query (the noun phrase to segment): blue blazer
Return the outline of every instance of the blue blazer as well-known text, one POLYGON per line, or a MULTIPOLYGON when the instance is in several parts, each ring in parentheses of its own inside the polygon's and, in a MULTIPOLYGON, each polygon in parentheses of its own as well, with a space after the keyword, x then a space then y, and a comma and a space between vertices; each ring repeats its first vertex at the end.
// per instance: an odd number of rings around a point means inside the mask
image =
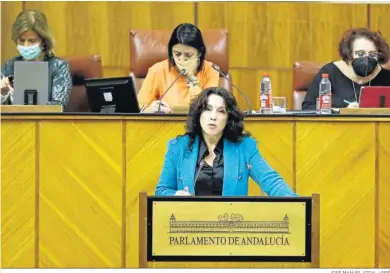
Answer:
MULTIPOLYGON (((255 139, 251 137, 244 137, 242 141, 238 143, 234 143, 224 138, 223 146, 224 174, 222 196, 248 196, 248 182, 249 176, 259 185, 268 196, 297 196, 294 192, 275 170, 272 169, 261 156, 255 139)), ((189 152, 188 145, 190 138, 187 136, 181 136, 169 141, 167 153, 166 153, 162 171, 155 193, 158 196, 173 196, 177 190, 182 190, 187 186, 190 193, 194 195, 194 184, 196 164, 198 159, 199 141, 199 137, 195 138, 192 148, 189 152)))

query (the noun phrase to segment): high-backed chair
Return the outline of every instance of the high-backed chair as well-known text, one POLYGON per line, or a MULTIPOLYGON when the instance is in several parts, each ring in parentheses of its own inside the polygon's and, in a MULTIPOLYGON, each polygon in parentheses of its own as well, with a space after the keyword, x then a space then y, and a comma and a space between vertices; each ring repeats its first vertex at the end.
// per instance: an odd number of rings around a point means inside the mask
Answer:
POLYGON ((314 77, 325 64, 325 63, 314 62, 308 61, 298 61, 294 63, 293 68, 293 110, 302 110, 302 103, 305 97, 308 87, 310 83, 314 77))
POLYGON ((70 70, 72 77, 73 85, 70 96, 68 104, 65 110, 67 112, 86 112, 90 111, 87 98, 86 91, 84 84, 84 80, 88 78, 102 78, 102 72, 101 55, 90 55, 88 56, 64 57, 64 59, 68 61, 70 66, 70 70))
MULTIPOLYGON (((134 80, 137 92, 139 91, 148 72, 148 69, 156 63, 164 60, 168 58, 168 43, 172 33, 172 30, 144 30, 132 29, 130 32, 130 75, 134 80)), ((228 75, 228 66, 229 62, 228 53, 228 32, 224 29, 214 29, 212 30, 203 30, 202 34, 207 50, 205 59, 219 66, 224 73, 228 75)), ((226 88, 227 90, 231 90, 231 85, 225 78, 221 77, 219 85, 226 88)))

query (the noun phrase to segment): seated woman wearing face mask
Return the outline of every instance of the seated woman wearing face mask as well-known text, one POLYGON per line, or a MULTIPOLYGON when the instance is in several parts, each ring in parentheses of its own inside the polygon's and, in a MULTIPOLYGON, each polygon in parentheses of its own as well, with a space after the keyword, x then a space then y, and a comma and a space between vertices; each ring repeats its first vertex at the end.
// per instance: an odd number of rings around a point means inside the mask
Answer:
POLYGON ((62 105, 66 107, 72 86, 72 81, 68 64, 65 60, 55 57, 53 49, 54 39, 50 32, 45 15, 38 11, 29 10, 25 10, 18 15, 12 27, 12 38, 16 45, 20 55, 6 62, 1 71, 1 104, 12 104, 13 98, 13 89, 9 77, 14 75, 14 65, 15 61, 43 61, 48 62, 50 71, 52 76, 52 82, 51 99, 48 103, 53 105, 58 104, 62 105))
POLYGON ((316 109, 316 100, 319 95, 319 86, 323 73, 328 74, 332 87, 332 107, 338 108, 351 107, 359 107, 360 90, 362 86, 390 86, 390 71, 382 68, 381 65, 389 62, 389 46, 380 34, 363 28, 349 30, 345 33, 339 45, 339 54, 342 60, 330 63, 321 68, 319 72, 312 81, 308 87, 308 91, 302 105, 302 110, 316 109))
POLYGON ((161 103, 160 111, 167 113, 171 112, 171 107, 176 106, 189 106, 190 101, 200 93, 204 89, 213 86, 218 86, 219 82, 219 73, 212 68, 212 63, 205 60, 206 48, 200 30, 194 25, 187 23, 178 25, 174 30, 168 44, 168 59, 164 61, 157 63, 150 68, 138 96, 141 112, 152 113, 159 110, 159 103, 161 103), (162 95, 180 74, 180 70, 184 72, 174 84, 161 102, 159 101, 162 95))

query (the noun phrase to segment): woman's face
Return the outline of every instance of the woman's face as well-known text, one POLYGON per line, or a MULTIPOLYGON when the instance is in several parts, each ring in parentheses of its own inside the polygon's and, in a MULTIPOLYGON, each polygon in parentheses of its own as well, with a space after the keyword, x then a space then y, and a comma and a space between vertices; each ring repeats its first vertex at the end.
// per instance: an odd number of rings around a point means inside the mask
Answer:
POLYGON ((23 46, 32 46, 38 44, 40 44, 41 45, 41 49, 43 49, 41 44, 42 44, 42 40, 41 39, 36 32, 32 31, 26 31, 22 33, 17 41, 17 44, 23 46))
POLYGON ((177 67, 180 71, 184 69, 185 71, 186 76, 188 73, 192 74, 196 74, 196 72, 199 66, 200 62, 199 57, 200 55, 197 49, 186 45, 181 44, 177 44, 172 47, 172 51, 174 60, 177 67))
POLYGON ((172 49, 173 57, 175 61, 175 63, 180 63, 195 59, 197 59, 199 56, 200 55, 198 50, 196 48, 182 44, 177 44, 172 47, 172 49))
POLYGON ((378 54, 377 48, 374 43, 372 41, 362 37, 363 38, 358 38, 353 42, 352 47, 352 55, 353 59, 355 59, 368 56, 369 57, 378 60, 379 55, 378 54))
POLYGON ((221 137, 226 126, 228 118, 228 115, 224 99, 220 96, 215 94, 208 95, 208 101, 206 109, 203 110, 200 116, 200 124, 204 135, 215 137, 221 137))
POLYGON ((25 61, 33 61, 39 59, 39 58, 44 50, 43 48, 43 44, 42 40, 35 31, 27 31, 21 34, 17 41, 18 44, 17 49, 25 61))
POLYGON ((351 64, 354 71, 357 76, 362 77, 366 77, 372 74, 375 70, 378 65, 379 54, 375 45, 373 42, 365 38, 358 38, 353 42, 352 47, 352 51, 353 49, 352 55, 353 59, 351 64))

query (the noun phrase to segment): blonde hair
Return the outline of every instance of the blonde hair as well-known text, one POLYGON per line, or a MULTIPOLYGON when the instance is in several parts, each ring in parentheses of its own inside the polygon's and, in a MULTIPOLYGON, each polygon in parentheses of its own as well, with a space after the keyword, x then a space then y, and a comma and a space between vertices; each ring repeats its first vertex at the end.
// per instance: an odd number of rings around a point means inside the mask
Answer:
POLYGON ((21 35, 27 31, 33 31, 37 33, 40 38, 41 38, 45 55, 49 57, 55 56, 53 47, 55 42, 47 22, 46 16, 42 13, 38 11, 32 10, 25 10, 20 12, 15 21, 12 27, 12 40, 16 43, 21 35))

